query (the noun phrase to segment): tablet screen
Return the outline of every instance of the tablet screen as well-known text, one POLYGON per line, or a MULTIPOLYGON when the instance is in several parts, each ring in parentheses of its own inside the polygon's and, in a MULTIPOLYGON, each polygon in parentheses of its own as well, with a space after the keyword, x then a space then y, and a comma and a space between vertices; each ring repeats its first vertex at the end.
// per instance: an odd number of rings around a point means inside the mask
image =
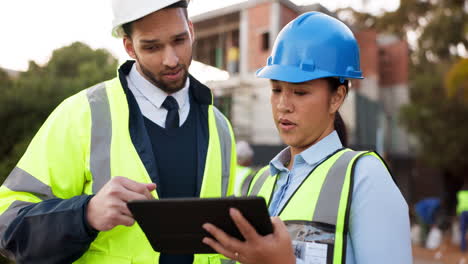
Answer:
POLYGON ((203 224, 208 222, 213 224, 232 236, 236 237, 241 240, 244 240, 242 236, 233 222, 229 214, 229 208, 237 208, 244 216, 255 228, 259 234, 264 235, 270 234, 273 230, 265 201, 262 197, 229 197, 225 198, 186 198, 134 201, 129 202, 128 206, 138 224, 145 234, 155 251, 174 254, 215 253, 215 251, 201 241, 205 236, 212 237, 202 227, 203 224))

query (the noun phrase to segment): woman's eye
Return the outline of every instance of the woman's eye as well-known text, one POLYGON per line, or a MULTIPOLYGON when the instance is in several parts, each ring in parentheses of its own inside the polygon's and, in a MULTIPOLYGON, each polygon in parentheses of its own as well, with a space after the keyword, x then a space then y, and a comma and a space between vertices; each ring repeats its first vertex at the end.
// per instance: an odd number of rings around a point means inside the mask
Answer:
POLYGON ((294 93, 297 95, 301 96, 307 94, 306 92, 300 91, 295 91, 294 93))
POLYGON ((272 91, 273 93, 277 93, 281 92, 281 89, 275 88, 273 88, 272 91))

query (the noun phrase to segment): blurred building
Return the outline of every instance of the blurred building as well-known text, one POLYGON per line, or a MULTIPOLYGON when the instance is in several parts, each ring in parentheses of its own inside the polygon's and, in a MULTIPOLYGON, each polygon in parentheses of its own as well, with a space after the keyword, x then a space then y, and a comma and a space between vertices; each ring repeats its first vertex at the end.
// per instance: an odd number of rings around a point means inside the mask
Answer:
MULTIPOLYGON (((192 17, 195 29, 196 40, 194 44, 194 59, 201 62, 229 72, 229 80, 207 82, 208 86, 213 89, 216 104, 231 120, 237 138, 251 142, 258 153, 265 153, 255 156, 256 164, 264 164, 283 146, 272 120, 271 109, 269 101, 270 92, 269 81, 255 77, 255 71, 266 63, 275 39, 281 28, 300 14, 310 11, 320 11, 334 16, 334 14, 319 4, 299 6, 288 0, 250 0, 192 17)), ((358 149, 377 149, 382 155, 408 156, 410 150, 408 136, 398 125, 398 114, 401 106, 409 102, 408 87, 408 70, 409 56, 407 43, 393 36, 383 35, 371 30, 363 30, 351 25, 360 45, 361 55, 361 66, 365 76, 364 80, 354 82, 345 104, 340 111, 347 125, 351 144, 358 149)))

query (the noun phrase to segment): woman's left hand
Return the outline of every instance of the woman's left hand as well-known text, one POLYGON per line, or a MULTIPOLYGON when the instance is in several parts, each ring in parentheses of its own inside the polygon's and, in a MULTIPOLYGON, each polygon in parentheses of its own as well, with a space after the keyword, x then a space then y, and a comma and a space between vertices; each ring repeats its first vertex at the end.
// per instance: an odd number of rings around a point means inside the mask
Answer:
POLYGON ((291 239, 284 223, 277 217, 272 217, 273 233, 265 236, 259 235, 254 228, 242 215, 238 209, 230 208, 230 215, 239 230, 245 239, 245 241, 241 241, 227 234, 222 230, 211 224, 207 223, 203 225, 203 228, 212 235, 216 240, 206 237, 202 241, 219 253, 229 258, 245 264, 291 264, 295 263, 295 257, 293 251, 291 239))

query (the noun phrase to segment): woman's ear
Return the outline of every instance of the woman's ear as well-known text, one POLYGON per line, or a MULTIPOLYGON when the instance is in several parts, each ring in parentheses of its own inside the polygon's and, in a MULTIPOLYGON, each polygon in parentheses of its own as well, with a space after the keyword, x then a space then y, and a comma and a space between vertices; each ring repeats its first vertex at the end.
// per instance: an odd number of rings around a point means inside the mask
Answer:
POLYGON ((340 85, 336 91, 332 94, 330 104, 330 112, 331 114, 336 113, 343 103, 347 93, 347 90, 344 84, 340 85))

